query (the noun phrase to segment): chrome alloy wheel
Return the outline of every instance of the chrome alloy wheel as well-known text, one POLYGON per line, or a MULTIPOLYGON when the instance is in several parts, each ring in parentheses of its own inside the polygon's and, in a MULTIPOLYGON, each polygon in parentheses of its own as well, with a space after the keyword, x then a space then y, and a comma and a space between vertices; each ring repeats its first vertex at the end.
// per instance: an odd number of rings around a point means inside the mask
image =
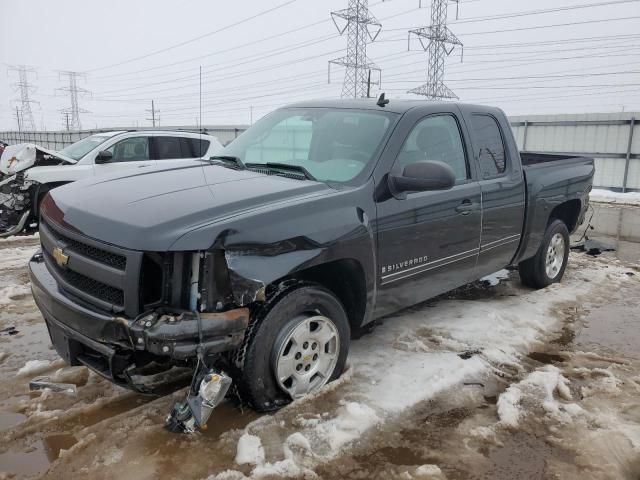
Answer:
POLYGON ((340 336, 334 323, 325 316, 318 315, 302 319, 290 328, 285 330, 276 341, 272 362, 278 384, 293 399, 301 398, 307 394, 320 388, 329 380, 335 368, 338 358, 340 347, 340 336))
POLYGON ((554 279, 559 273, 563 265, 566 247, 564 237, 559 233, 555 233, 552 238, 547 249, 545 268, 547 276, 551 279, 554 279))

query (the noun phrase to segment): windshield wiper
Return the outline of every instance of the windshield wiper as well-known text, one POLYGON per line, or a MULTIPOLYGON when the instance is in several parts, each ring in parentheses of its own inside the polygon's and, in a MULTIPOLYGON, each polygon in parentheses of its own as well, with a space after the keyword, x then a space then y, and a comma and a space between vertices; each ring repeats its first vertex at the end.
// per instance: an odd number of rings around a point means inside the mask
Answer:
POLYGON ((318 181, 305 167, 298 165, 281 163, 271 162, 265 163, 249 163, 245 165, 250 168, 252 167, 255 168, 265 167, 269 169, 276 170, 292 171, 298 173, 302 174, 307 180, 318 181))
POLYGON ((236 156, 224 155, 214 155, 209 158, 209 160, 220 160, 227 165, 229 162, 233 163, 235 167, 242 170, 246 169, 245 165, 240 158, 236 156))

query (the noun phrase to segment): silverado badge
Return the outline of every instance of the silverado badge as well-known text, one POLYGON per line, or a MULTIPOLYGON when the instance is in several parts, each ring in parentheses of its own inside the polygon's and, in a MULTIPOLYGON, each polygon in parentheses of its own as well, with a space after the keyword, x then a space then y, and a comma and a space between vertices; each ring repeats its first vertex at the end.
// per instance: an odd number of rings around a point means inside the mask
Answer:
POLYGON ((52 255, 56 262, 60 267, 65 267, 68 263, 69 259, 69 255, 65 254, 61 248, 56 246, 53 250, 52 255))

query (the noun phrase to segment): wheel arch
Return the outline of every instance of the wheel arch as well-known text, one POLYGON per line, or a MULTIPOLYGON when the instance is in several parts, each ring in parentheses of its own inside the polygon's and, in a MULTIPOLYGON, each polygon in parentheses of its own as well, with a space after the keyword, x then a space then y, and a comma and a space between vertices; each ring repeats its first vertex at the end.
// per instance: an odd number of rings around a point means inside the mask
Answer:
POLYGON ((563 221, 567 227, 569 233, 573 233, 578 227, 578 223, 582 207, 581 199, 571 199, 559 204, 553 208, 549 215, 547 226, 557 219, 563 221))
POLYGON ((321 285, 335 295, 343 305, 352 331, 357 330, 365 321, 367 310, 367 292, 364 268, 358 260, 351 258, 343 258, 314 266, 298 271, 286 278, 278 280, 273 284, 279 284, 289 280, 295 280, 315 283, 321 285))

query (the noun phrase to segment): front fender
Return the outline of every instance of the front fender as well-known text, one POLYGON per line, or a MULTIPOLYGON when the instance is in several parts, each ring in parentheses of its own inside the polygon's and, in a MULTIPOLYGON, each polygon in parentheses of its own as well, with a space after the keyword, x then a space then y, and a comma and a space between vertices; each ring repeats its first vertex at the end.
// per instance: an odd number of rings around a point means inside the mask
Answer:
POLYGON ((235 303, 242 306, 257 301, 264 300, 268 286, 280 280, 313 267, 338 260, 348 259, 358 261, 364 273, 367 292, 373 292, 375 288, 376 255, 375 236, 371 220, 375 214, 372 183, 356 189, 338 191, 331 195, 297 202, 284 208, 262 211, 259 215, 245 214, 224 222, 224 229, 219 225, 188 233, 172 246, 171 250, 186 250, 180 245, 193 245, 198 236, 213 234, 213 241, 208 251, 224 251, 230 287, 235 303))

